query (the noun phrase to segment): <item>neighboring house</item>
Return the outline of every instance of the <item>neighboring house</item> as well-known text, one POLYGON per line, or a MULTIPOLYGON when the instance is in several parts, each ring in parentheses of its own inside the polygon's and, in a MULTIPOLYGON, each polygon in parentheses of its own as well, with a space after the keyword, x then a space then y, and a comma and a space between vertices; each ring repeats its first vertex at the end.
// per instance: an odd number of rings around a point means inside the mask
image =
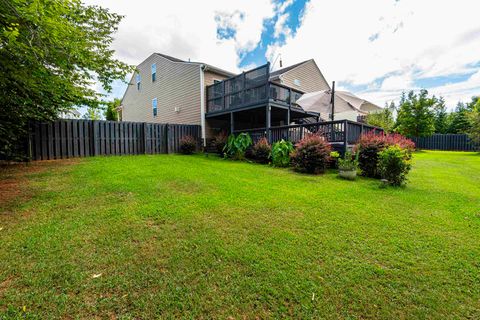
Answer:
POLYGON ((306 93, 331 89, 320 70, 313 59, 311 59, 271 72, 270 75, 270 81, 281 84, 306 93))
POLYGON ((81 115, 79 111, 75 109, 72 109, 68 111, 63 111, 58 114, 58 117, 61 119, 78 119, 82 116, 81 115))
POLYGON ((131 80, 123 98, 119 111, 122 121, 131 121, 188 124, 197 124, 202 126, 202 138, 210 138, 218 131, 237 132, 252 129, 262 129, 295 123, 318 121, 320 114, 315 112, 306 112, 296 104, 296 100, 305 93, 331 89, 327 82, 313 59, 271 72, 269 63, 237 75, 205 63, 185 61, 159 53, 154 53, 139 65, 131 80))

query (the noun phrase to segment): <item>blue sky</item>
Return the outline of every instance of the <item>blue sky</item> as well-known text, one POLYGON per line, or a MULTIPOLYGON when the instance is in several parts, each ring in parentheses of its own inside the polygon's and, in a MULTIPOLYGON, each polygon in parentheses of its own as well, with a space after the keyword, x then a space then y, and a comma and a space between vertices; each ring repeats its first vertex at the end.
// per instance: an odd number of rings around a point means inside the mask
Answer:
MULTIPOLYGON (((402 91, 425 88, 435 95, 445 97, 448 107, 452 109, 459 100, 468 101, 471 96, 480 94, 480 24, 476 2, 467 0, 421 0, 370 0, 366 1, 348 0, 284 0, 280 1, 260 0, 213 0, 197 2, 178 0, 167 4, 157 1, 137 0, 134 6, 129 0, 85 0, 86 2, 105 6, 118 13, 125 15, 113 44, 117 57, 135 66, 153 52, 161 52, 186 60, 203 61, 234 72, 239 72, 274 60, 281 54, 284 67, 313 57, 328 82, 336 80, 338 88, 350 91, 382 106, 388 101, 398 101, 402 91)), ((117 82, 109 97, 121 97, 126 87, 125 83, 117 82)))

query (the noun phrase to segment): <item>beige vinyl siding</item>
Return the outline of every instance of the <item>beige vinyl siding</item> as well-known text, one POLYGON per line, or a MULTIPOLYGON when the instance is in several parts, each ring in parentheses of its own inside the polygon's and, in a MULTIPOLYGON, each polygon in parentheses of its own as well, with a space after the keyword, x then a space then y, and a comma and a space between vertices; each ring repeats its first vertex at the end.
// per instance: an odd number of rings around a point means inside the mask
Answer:
MULTIPOLYGON (((205 109, 207 106, 207 98, 206 87, 210 85, 214 84, 214 80, 219 80, 221 81, 227 79, 228 77, 209 71, 205 71, 204 74, 205 94, 205 109)), ((210 124, 208 120, 205 123, 205 127, 206 139, 210 139, 214 137, 215 133, 210 124)))
MULTIPOLYGON (((205 87, 214 84, 214 80, 219 80, 221 81, 226 79, 229 77, 215 73, 211 71, 205 71, 204 73, 204 77, 205 87)), ((205 96, 206 98, 206 95, 205 96)))
POLYGON ((137 68, 141 76, 141 88, 138 92, 136 84, 136 74, 133 75, 122 102, 123 108, 122 121, 139 121, 165 123, 192 124, 200 124, 200 65, 196 64, 174 62, 155 54, 153 54, 144 61, 137 68), (152 106, 152 99, 157 97, 158 105, 157 117, 153 117, 152 106), (152 83, 151 72, 151 65, 156 62, 156 81, 152 83), (179 108, 179 112, 174 111, 177 106, 179 108))
POLYGON ((329 85, 320 71, 313 59, 312 59, 286 72, 280 76, 280 80, 274 81, 295 89, 297 89, 306 93, 330 89, 329 85), (295 84, 295 79, 298 79, 300 82, 300 86, 295 84))

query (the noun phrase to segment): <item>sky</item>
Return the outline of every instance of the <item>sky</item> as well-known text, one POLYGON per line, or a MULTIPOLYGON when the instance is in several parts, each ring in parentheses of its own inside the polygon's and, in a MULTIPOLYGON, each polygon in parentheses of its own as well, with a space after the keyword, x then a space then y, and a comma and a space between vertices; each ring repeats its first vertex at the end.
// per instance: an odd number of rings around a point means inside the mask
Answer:
MULTIPOLYGON (((381 106, 390 101, 398 101, 402 91, 426 89, 433 94, 444 97, 448 108, 453 109, 458 101, 469 102, 472 95, 480 95, 480 5, 477 0, 307 0, 212 0, 194 1, 178 0, 172 1, 134 0, 84 0, 86 4, 100 5, 125 16, 120 25, 113 44, 118 59, 136 66, 154 52, 164 53, 181 59, 208 63, 233 72, 240 72, 268 62, 275 63, 273 69, 279 68, 280 56, 284 67, 313 57, 328 82, 336 81, 336 89, 349 91, 381 106)), ((109 97, 122 97, 127 84, 117 81, 109 97)))

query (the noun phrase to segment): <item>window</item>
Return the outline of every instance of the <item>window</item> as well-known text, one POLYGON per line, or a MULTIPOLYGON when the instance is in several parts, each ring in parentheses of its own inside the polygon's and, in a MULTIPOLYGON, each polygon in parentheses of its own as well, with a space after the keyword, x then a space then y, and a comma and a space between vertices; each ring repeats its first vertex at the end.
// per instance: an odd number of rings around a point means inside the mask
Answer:
POLYGON ((222 81, 220 80, 214 79, 214 84, 219 83, 222 81))
POLYGON ((294 79, 294 84, 297 86, 301 86, 301 81, 298 79, 294 79))
POLYGON ((157 98, 153 98, 155 99, 152 99, 152 108, 153 116, 156 117, 157 115, 157 98))
POLYGON ((152 64, 151 68, 151 72, 152 82, 155 82, 156 80, 156 64, 152 64))
POLYGON ((140 90, 141 84, 141 78, 140 74, 137 74, 136 77, 137 90, 140 90))

